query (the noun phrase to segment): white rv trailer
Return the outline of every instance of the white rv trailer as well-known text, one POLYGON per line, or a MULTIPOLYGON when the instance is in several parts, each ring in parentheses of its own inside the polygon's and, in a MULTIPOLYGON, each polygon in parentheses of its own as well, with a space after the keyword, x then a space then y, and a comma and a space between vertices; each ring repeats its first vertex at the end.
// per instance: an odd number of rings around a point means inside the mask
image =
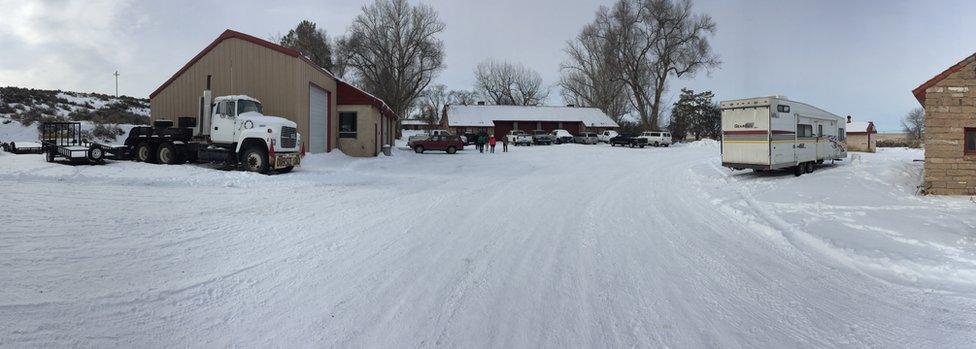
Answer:
POLYGON ((843 118, 813 106, 778 96, 725 101, 721 102, 722 117, 722 158, 723 166, 738 170, 744 169, 765 170, 792 169, 796 175, 812 172, 816 166, 827 160, 838 160, 846 158, 847 154, 842 142, 846 139, 845 122, 843 118))

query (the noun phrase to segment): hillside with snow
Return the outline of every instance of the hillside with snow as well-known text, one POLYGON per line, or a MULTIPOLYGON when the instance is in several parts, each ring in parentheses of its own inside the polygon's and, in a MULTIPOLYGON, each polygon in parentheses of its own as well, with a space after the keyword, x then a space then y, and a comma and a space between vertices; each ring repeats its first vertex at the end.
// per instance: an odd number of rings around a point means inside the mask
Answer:
POLYGON ((112 142, 125 135, 132 126, 149 123, 149 100, 126 96, 118 97, 95 93, 85 93, 55 90, 44 90, 13 87, 0 87, 0 142, 37 141, 37 126, 44 121, 81 121, 86 138, 112 142))

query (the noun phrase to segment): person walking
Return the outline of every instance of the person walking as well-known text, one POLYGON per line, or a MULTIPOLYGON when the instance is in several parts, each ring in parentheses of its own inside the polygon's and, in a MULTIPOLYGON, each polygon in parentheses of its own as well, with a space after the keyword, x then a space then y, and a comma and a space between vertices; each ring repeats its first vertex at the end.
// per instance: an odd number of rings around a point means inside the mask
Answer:
POLYGON ((497 143, 496 139, 494 135, 490 135, 488 140, 490 148, 490 153, 494 153, 496 144, 497 143))
POLYGON ((505 138, 504 136, 502 141, 503 147, 503 152, 508 152, 508 145, 509 143, 507 135, 505 138))
POLYGON ((485 147, 487 143, 488 140, 487 135, 486 133, 482 133, 479 137, 479 141, 481 145, 481 153, 484 153, 485 151, 485 147))

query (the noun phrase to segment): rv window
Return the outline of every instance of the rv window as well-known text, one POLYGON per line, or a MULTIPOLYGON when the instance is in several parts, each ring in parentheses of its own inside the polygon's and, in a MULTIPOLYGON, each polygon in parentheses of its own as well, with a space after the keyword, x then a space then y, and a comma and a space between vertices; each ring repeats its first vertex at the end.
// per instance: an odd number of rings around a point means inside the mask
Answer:
POLYGON ((819 137, 823 137, 823 125, 817 125, 818 127, 818 131, 817 136, 819 137))
POLYGON ((777 107, 777 111, 783 113, 789 113, 790 111, 790 106, 786 105, 778 105, 777 107))
POLYGON ((797 124, 797 137, 802 138, 808 138, 813 137, 813 132, 812 125, 801 124, 797 124))
POLYGON ((844 128, 839 128, 838 131, 838 137, 840 141, 846 141, 846 133, 844 128))

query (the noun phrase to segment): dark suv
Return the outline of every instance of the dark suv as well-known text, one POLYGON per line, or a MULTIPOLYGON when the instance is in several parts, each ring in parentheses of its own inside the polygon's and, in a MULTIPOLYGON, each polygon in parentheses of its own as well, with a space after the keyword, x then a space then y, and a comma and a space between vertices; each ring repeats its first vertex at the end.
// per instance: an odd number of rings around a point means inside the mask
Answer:
POLYGON ((417 140, 412 143, 412 147, 416 153, 423 153, 424 151, 431 150, 445 151, 449 154, 453 154, 464 148, 464 143, 459 136, 451 135, 434 135, 436 136, 431 136, 425 139, 417 140))

